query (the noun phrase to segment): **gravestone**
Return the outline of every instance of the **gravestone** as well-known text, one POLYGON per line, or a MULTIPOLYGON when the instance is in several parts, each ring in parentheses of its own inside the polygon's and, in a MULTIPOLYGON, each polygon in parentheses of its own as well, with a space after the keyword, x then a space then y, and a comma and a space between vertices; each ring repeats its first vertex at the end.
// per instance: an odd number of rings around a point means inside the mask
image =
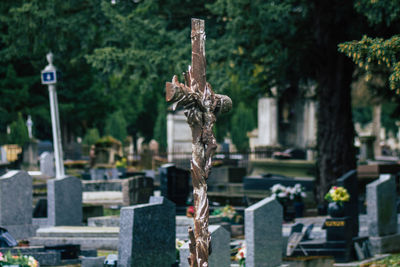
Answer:
POLYGON ((258 139, 258 146, 273 146, 278 144, 278 102, 276 97, 263 97, 258 100, 258 134, 259 132, 258 139))
POLYGON ((64 177, 66 178, 48 180, 47 185, 47 203, 48 225, 55 226, 80 226, 82 223, 83 214, 82 216, 82 184, 79 178, 73 177, 64 177))
POLYGON ((122 181, 123 205, 127 206, 137 204, 148 203, 149 199, 153 194, 154 188, 153 179, 145 176, 136 176, 138 177, 133 177, 126 179, 122 181))
POLYGON ((8 230, 11 235, 16 239, 25 239, 34 235, 34 230, 32 224, 32 178, 24 171, 9 171, 9 172, 0 177, 0 225, 8 230))
POLYGON ((396 200, 397 198, 395 177, 386 173, 385 175, 380 175, 379 179, 367 185, 367 211, 369 238, 373 249, 375 253, 383 253, 394 252, 400 250, 400 236, 397 232, 397 228, 398 220, 397 222, 396 200))
POLYGON ((121 208, 120 229, 118 253, 118 266, 124 267, 139 266, 150 266, 169 267, 176 261, 175 236, 175 204, 164 197, 150 197, 150 203, 121 208))
POLYGON ((5 149, 3 148, 5 147, 0 147, 0 163, 6 163, 8 162, 7 157, 7 153, 5 149))
POLYGON ((43 152, 40 156, 40 170, 42 174, 47 176, 50 177, 55 177, 55 170, 54 157, 53 153, 47 152, 43 152))
POLYGON ((355 237, 358 236, 359 226, 359 221, 358 198, 358 187, 357 170, 352 170, 337 179, 337 185, 346 188, 350 196, 349 202, 345 204, 345 216, 349 218, 349 223, 351 226, 351 237, 355 237))
MULTIPOLYGON (((209 225, 209 231, 211 234, 211 246, 212 252, 208 259, 209 267, 230 267, 230 233, 220 225, 209 225)), ((179 249, 180 253, 180 267, 189 267, 188 258, 190 254, 189 247, 189 242, 187 242, 179 249)))
POLYGON ((173 164, 164 164, 159 168, 160 182, 161 195, 167 198, 172 201, 178 206, 182 206, 186 205, 186 202, 189 195, 190 189, 189 184, 190 176, 190 172, 186 170, 177 167, 173 164))
POLYGON ((272 197, 268 197, 245 209, 245 237, 247 250, 246 263, 246 267, 266 267, 279 266, 282 261, 282 250, 283 242, 282 233, 283 209, 279 202, 272 197))
POLYGON ((31 139, 31 140, 24 145, 23 154, 23 163, 29 166, 37 166, 38 162, 38 144, 36 140, 31 139))
POLYGON ((168 158, 168 162, 175 162, 181 156, 185 154, 191 155, 192 151, 192 136, 190 127, 187 123, 187 119, 182 109, 181 111, 177 111, 170 113, 168 113, 167 118, 167 136, 168 158))
POLYGON ((105 260, 105 256, 102 256, 98 257, 83 257, 81 261, 81 267, 96 267, 103 266, 105 260))
POLYGON ((210 185, 218 184, 235 183, 241 183, 246 175, 246 168, 239 167, 223 166, 221 167, 217 167, 212 169, 208 179, 207 182, 210 185))

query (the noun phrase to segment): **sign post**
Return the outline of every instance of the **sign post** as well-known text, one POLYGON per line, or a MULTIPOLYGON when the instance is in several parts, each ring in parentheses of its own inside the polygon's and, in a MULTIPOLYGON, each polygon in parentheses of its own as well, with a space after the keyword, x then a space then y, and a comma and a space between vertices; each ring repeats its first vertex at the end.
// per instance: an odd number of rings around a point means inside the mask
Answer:
POLYGON ((53 64, 53 55, 50 51, 46 56, 48 63, 49 63, 41 73, 42 84, 48 85, 50 104, 52 125, 53 141, 54 154, 55 158, 56 179, 59 179, 65 177, 64 167, 63 160, 63 155, 61 139, 59 117, 57 95, 56 91, 57 75, 56 69, 53 64))

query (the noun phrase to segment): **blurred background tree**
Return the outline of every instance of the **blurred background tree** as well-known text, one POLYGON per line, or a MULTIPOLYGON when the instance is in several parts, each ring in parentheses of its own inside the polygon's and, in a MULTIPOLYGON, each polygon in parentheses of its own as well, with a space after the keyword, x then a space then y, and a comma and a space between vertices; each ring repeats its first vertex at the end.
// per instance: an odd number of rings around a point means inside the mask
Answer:
MULTIPOLYGON (((399 43, 398 34, 400 8, 399 1, 379 0, 328 1, 258 0, 157 1, 61 0, 4 1, 0 6, 0 142, 8 125, 17 120, 18 112, 25 116, 30 113, 34 122, 35 138, 51 140, 50 114, 47 88, 40 84, 39 74, 46 64, 45 55, 51 50, 55 56, 54 63, 63 75, 58 85, 58 91, 63 142, 71 142, 78 136, 84 136, 91 129, 105 130, 107 118, 119 110, 118 116, 125 119, 127 133, 135 139, 140 135, 148 141, 155 137, 160 143, 164 142, 160 133, 164 132, 162 121, 166 107, 160 107, 163 100, 165 81, 169 81, 174 73, 185 71, 190 63, 190 17, 205 18, 207 34, 207 78, 216 92, 231 96, 235 111, 241 101, 249 117, 256 121, 257 98, 268 93, 275 86, 280 94, 288 90, 297 94, 301 88, 310 84, 317 84, 318 116, 318 190, 320 199, 336 178, 356 166, 350 85, 356 79, 353 75, 355 66, 346 56, 350 56, 368 74, 367 66, 383 66, 393 90, 379 90, 397 102, 397 92, 399 78, 398 51, 399 43)), ((236 112, 219 117, 215 132, 219 142, 228 135, 245 137, 246 125, 241 132, 233 135, 231 123, 236 112)), ((400 110, 397 104, 392 108, 395 113, 400 110)))
POLYGON ((24 120, 20 112, 18 115, 17 120, 12 122, 10 126, 10 134, 8 135, 7 142, 11 144, 17 144, 22 147, 29 141, 28 129, 27 128, 24 120))

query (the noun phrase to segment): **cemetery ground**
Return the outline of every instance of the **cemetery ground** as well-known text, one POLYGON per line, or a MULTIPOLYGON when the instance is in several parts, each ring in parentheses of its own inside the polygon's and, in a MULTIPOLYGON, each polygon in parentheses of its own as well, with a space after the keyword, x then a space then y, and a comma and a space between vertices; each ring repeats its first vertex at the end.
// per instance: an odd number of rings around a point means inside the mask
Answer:
MULTIPOLYGON (((66 178, 53 179, 54 171, 45 169, 50 165, 46 160, 55 161, 51 156, 43 156, 35 171, 6 168, 0 178, 0 225, 7 230, 11 237, 3 233, 0 251, 4 254, 10 249, 13 253, 33 256, 43 266, 102 266, 109 256, 109 267, 118 261, 118 266, 188 266, 188 226, 193 225, 190 172, 182 165, 159 161, 148 164, 130 162, 123 168, 116 168, 116 158, 112 159, 113 152, 97 157, 97 162, 89 166, 88 160, 66 161, 66 178), (24 246, 14 248, 13 239, 24 246)), ((259 266, 393 266, 400 263, 400 242, 398 231, 397 201, 398 165, 363 166, 338 178, 336 186, 343 189, 358 202, 343 200, 343 214, 321 214, 313 198, 314 182, 312 176, 304 177, 305 170, 294 170, 300 166, 308 168, 307 164, 288 160, 284 161, 268 159, 264 166, 257 160, 254 169, 249 161, 231 159, 216 160, 208 181, 212 253, 209 258, 210 266, 259 266), (284 166, 279 174, 279 162, 284 166), (288 166, 293 162, 292 171, 288 166), (268 168, 274 172, 268 174, 268 168)))

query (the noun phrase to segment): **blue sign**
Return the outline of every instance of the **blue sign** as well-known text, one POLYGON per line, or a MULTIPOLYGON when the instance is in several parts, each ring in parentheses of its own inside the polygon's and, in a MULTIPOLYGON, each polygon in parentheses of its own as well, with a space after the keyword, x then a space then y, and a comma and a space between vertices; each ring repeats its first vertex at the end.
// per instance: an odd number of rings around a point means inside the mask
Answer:
POLYGON ((43 71, 41 75, 42 84, 53 84, 57 82, 56 73, 55 69, 54 71, 43 71))

